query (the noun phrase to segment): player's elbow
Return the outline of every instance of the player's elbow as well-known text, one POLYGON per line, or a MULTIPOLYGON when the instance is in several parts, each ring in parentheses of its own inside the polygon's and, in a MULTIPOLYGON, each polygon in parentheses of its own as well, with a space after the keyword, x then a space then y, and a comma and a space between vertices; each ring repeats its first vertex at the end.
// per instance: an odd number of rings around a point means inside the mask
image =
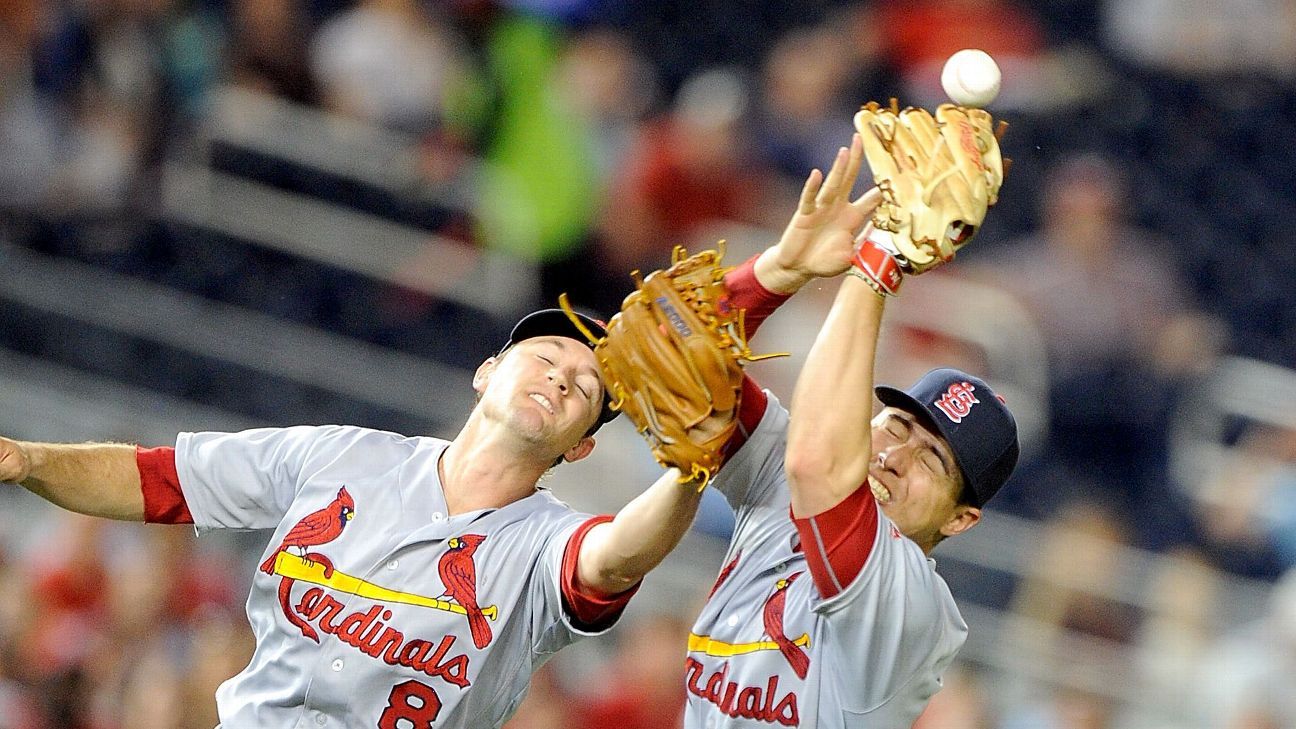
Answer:
POLYGON ((848 493, 856 489, 866 476, 865 465, 856 453, 844 453, 832 447, 822 439, 805 439, 798 442, 791 440, 785 454, 785 472, 792 490, 802 493, 823 493, 827 494, 848 493))
POLYGON ((839 469, 835 456, 831 449, 824 446, 822 441, 817 442, 813 439, 808 439, 798 442, 790 442, 785 455, 785 471, 790 481, 795 484, 811 485, 830 481, 833 473, 839 469))

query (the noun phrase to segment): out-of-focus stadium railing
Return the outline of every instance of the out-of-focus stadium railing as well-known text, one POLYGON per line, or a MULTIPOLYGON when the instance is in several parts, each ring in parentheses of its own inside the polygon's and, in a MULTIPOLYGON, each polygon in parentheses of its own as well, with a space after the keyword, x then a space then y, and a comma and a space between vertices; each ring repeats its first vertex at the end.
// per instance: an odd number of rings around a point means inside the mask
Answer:
POLYGON ((534 265, 502 254, 453 241, 430 231, 217 169, 214 148, 230 148, 427 204, 463 212, 472 209, 474 163, 451 185, 433 187, 422 183, 415 162, 421 155, 416 138, 249 90, 226 87, 211 94, 212 112, 191 149, 168 166, 163 182, 163 214, 166 219, 237 238, 509 318, 535 298, 538 282, 534 265), (436 260, 436 267, 410 267, 411 261, 436 260))

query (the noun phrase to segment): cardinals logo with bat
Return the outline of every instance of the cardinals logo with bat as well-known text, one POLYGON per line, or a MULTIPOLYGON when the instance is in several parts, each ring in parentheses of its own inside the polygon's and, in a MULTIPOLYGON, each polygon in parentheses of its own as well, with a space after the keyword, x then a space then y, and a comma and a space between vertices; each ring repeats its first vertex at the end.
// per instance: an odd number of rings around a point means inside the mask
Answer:
MULTIPOLYGON (((466 534, 446 540, 446 551, 438 561, 438 572, 443 585, 443 593, 435 598, 390 589, 339 571, 328 557, 313 549, 338 538, 357 513, 355 502, 344 485, 329 504, 301 519, 286 535, 277 549, 272 552, 260 566, 263 573, 280 576, 279 601, 287 620, 301 630, 304 636, 316 642, 321 641, 316 628, 304 618, 314 618, 319 611, 294 609, 291 599, 292 586, 299 581, 382 602, 412 605, 463 615, 467 622, 474 646, 481 650, 489 645, 493 637, 490 621, 497 619, 498 610, 495 605, 481 606, 478 601, 474 553, 486 539, 484 535, 466 534)), ((332 626, 320 624, 326 633, 336 633, 332 626)), ((382 617, 390 619, 391 611, 382 611, 382 617)))
MULTIPOLYGON (((796 692, 779 693, 779 676, 771 676, 765 686, 740 686, 728 677, 728 661, 708 677, 702 662, 690 656, 686 661, 687 690, 719 707, 726 715, 791 726, 800 723, 796 692)), ((721 641, 709 636, 689 634, 689 652, 728 659, 733 657, 775 650, 781 654, 798 678, 804 680, 810 668, 810 657, 806 650, 810 643, 809 635, 804 633, 794 639, 787 635, 784 622, 788 588, 805 573, 797 572, 774 583, 772 592, 766 600, 762 609, 763 639, 754 642, 736 643, 721 641)), ((721 577, 721 582, 734 565, 732 561, 721 577)))

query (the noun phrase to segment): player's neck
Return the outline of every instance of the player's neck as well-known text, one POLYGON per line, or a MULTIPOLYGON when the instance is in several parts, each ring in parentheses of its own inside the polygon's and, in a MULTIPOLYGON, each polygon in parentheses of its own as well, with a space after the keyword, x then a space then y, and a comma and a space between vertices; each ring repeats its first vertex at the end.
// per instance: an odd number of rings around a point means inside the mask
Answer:
POLYGON ((535 490, 535 485, 549 466, 548 462, 538 460, 509 447, 508 443, 499 439, 484 437, 466 427, 451 443, 443 453, 438 464, 438 472, 450 515, 488 508, 498 508, 531 495, 535 490))

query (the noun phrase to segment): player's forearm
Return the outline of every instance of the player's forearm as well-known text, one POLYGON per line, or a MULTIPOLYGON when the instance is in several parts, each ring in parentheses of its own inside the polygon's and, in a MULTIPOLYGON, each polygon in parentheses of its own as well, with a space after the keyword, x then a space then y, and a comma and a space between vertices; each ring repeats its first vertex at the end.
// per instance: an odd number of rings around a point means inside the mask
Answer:
POLYGON ((847 276, 799 376, 791 404, 786 459, 794 515, 802 517, 818 514, 836 505, 865 481, 871 456, 870 423, 872 414, 874 358, 883 309, 883 299, 855 276, 847 276))
POLYGON ((17 448, 16 454, 22 461, 21 471, 11 471, 12 479, 31 492, 65 509, 88 515, 125 520, 144 520, 144 503, 136 457, 136 446, 123 444, 53 444, 9 441, 17 448))
POLYGON ((701 496, 693 482, 677 483, 678 471, 670 469, 652 486, 621 509, 611 522, 601 524, 590 531, 583 541, 577 564, 577 572, 582 585, 610 595, 622 592, 632 587, 663 560, 685 535, 694 519, 701 496))

